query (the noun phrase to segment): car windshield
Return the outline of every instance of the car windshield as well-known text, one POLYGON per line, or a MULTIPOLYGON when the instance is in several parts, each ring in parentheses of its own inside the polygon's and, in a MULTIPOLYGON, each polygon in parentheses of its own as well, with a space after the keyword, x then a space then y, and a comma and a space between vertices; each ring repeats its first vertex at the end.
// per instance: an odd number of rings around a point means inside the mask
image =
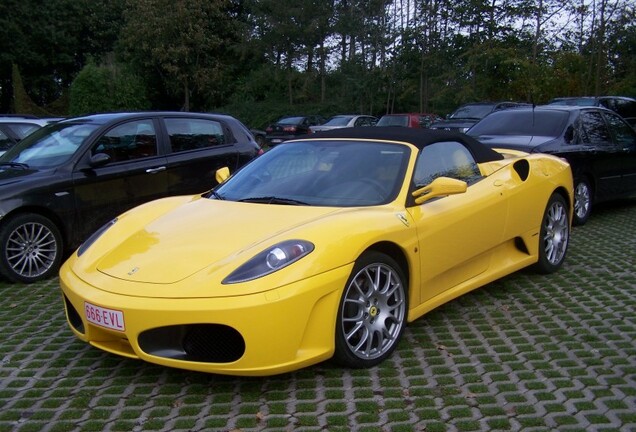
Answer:
POLYGON ((409 123, 409 116, 405 115, 388 115, 381 117, 379 121, 377 122, 376 126, 401 126, 408 127, 409 123))
POLYGON ((454 119, 482 119, 492 111, 494 106, 490 105, 481 104, 479 105, 466 105, 459 108, 448 117, 454 119))
POLYGON ((288 118, 284 118, 280 119, 277 123, 279 124, 288 125, 296 125, 302 123, 304 119, 303 117, 286 117, 288 118))
POLYGON ((324 125, 327 126, 346 126, 352 118, 351 116, 337 116, 329 119, 324 125))
POLYGON ((209 198, 256 203, 340 207, 368 206, 384 204, 394 200, 403 182, 404 174, 411 150, 405 145, 365 141, 325 140, 291 142, 275 147, 249 164, 213 191, 209 198))
POLYGON ((568 118, 568 113, 564 111, 512 110, 507 110, 494 113, 482 120, 470 129, 467 134, 471 136, 502 135, 510 136, 514 135, 554 137, 560 136, 563 131, 568 118))
POLYGON ((9 163, 22 164, 34 168, 51 168, 64 163, 70 159, 88 136, 100 126, 91 124, 65 123, 54 123, 38 130, 29 135, 23 140, 0 157, 0 163, 9 163))
POLYGON ((558 105, 579 106, 596 106, 596 100, 591 98, 574 98, 572 99, 555 99, 549 102, 549 105, 558 105))

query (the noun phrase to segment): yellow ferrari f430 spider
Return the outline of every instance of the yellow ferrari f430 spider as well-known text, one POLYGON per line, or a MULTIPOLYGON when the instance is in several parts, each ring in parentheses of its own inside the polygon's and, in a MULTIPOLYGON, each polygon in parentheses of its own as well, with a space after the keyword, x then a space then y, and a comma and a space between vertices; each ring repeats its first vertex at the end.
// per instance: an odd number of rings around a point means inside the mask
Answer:
POLYGON ((111 353, 172 367, 223 374, 244 375, 269 375, 287 372, 330 359, 347 367, 372 367, 392 355, 408 323, 456 297, 530 265, 543 274, 558 270, 566 256, 572 216, 572 176, 569 164, 553 156, 489 149, 466 135, 442 131, 369 127, 339 129, 284 143, 263 154, 227 179, 219 170, 223 183, 201 195, 165 198, 142 205, 115 218, 87 239, 60 269, 60 280, 67 320, 76 337, 111 353))

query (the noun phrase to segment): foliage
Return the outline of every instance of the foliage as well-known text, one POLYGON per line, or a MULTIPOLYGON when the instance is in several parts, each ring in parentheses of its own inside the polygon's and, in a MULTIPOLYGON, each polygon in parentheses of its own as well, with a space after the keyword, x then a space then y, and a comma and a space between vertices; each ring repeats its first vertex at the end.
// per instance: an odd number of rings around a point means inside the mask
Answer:
POLYGON ((51 114, 33 102, 26 92, 24 88, 21 76, 18 67, 14 64, 12 67, 14 106, 15 111, 24 114, 28 114, 45 117, 51 116, 51 114))
POLYGON ((143 110, 151 108, 149 102, 145 95, 145 84, 143 80, 129 71, 127 67, 116 64, 97 65, 91 62, 85 66, 71 85, 69 115, 79 115, 98 112, 134 110, 143 110))
POLYGON ((260 128, 282 114, 298 112, 327 114, 353 112, 379 115, 399 111, 426 111, 447 114, 462 103, 478 100, 524 100, 540 103, 557 96, 608 94, 636 95, 636 12, 632 1, 618 0, 564 2, 557 0, 449 0, 445 2, 406 0, 300 0, 285 3, 274 0, 48 0, 44 6, 36 0, 2 0, 0 10, 0 112, 14 109, 11 64, 19 65, 26 94, 36 104, 43 107, 60 98, 74 81, 73 112, 112 109, 114 102, 136 107, 131 94, 119 100, 110 99, 118 73, 132 73, 143 82, 131 81, 152 109, 217 110, 219 106, 241 114, 243 121, 260 128), (116 52, 118 72, 96 65, 88 66, 90 59, 111 64, 105 55, 116 52))
POLYGON ((223 0, 130 0, 125 15, 125 24, 120 38, 121 50, 125 57, 138 67, 140 71, 160 74, 167 91, 173 96, 181 98, 183 110, 190 110, 191 96, 199 108, 206 102, 213 102, 223 95, 223 89, 218 85, 224 79, 224 61, 227 57, 226 47, 239 36, 237 22, 232 19, 230 2, 223 0))

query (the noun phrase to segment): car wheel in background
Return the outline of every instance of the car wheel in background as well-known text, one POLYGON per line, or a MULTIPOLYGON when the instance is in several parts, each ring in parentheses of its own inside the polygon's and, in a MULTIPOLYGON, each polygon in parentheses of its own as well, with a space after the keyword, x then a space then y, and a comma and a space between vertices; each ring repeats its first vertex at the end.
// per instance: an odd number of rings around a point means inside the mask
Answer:
POLYGON ((357 260, 343 293, 338 310, 334 360, 339 363, 348 367, 359 368, 374 366, 388 357, 397 346, 406 324, 408 302, 406 280, 400 267, 390 256, 376 252, 369 252, 364 254, 357 260))
POLYGON ((575 181, 574 192, 574 208, 573 225, 582 225, 586 223, 590 215, 592 207, 592 189, 588 179, 580 179, 575 181))
POLYGON ((55 224, 48 219, 38 214, 25 213, 10 217, 0 225, 0 247, 2 252, 0 258, 0 273, 10 281, 29 283, 50 277, 59 269, 62 259, 62 242, 60 233, 55 224))
POLYGON ((538 272, 546 274, 554 272, 561 267, 564 262, 569 242, 570 231, 568 207, 565 199, 559 193, 554 193, 550 198, 546 207, 541 224, 539 242, 539 257, 535 267, 538 272))

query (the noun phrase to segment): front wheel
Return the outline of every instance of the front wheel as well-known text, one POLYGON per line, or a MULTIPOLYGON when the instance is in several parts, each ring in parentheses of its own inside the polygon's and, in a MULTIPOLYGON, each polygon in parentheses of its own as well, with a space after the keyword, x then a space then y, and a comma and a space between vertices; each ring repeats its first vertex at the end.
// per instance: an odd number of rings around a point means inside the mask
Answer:
POLYGON ((0 244, 1 248, 0 265, 0 273, 12 282, 30 283, 53 276, 59 269, 62 258, 62 241, 60 233, 55 224, 48 219, 38 214, 22 214, 8 218, 0 227, 0 244))
POLYGON ((362 255, 356 263, 343 293, 339 306, 335 339, 335 349, 334 360, 347 367, 364 368, 373 366, 383 361, 394 351, 400 339, 406 324, 407 307, 408 303, 406 280, 400 267, 390 256, 376 252, 369 252, 362 255))
POLYGON ((586 223, 590 215, 592 207, 592 189, 588 180, 584 179, 581 179, 575 182, 574 193, 574 208, 573 225, 582 225, 586 223))
POLYGON ((554 272, 561 267, 564 262, 569 242, 570 231, 567 202, 560 194, 556 193, 550 197, 542 219, 539 242, 539 257, 535 268, 538 272, 546 274, 554 272))

